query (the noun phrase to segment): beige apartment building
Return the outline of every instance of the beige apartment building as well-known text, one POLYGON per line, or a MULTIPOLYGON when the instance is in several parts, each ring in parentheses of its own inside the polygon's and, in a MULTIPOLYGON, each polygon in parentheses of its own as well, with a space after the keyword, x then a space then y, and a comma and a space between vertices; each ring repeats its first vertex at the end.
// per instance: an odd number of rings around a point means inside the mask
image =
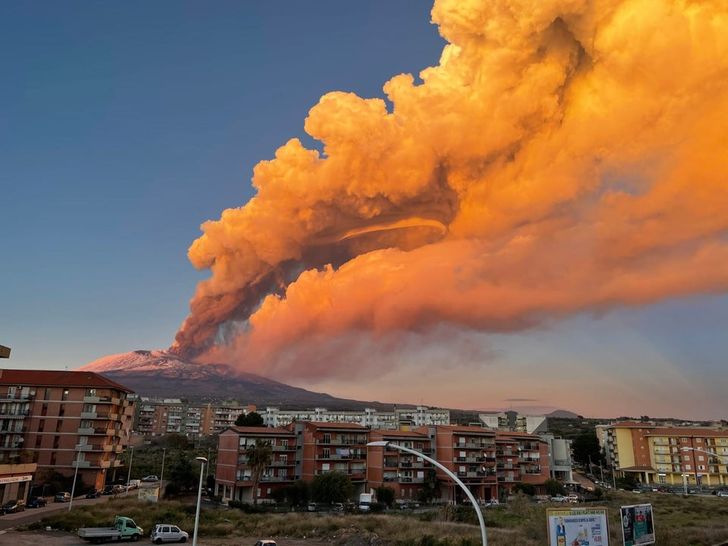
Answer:
POLYGON ((663 427, 641 422, 620 422, 602 428, 608 463, 612 465, 620 476, 632 475, 645 484, 658 484, 676 486, 685 484, 702 487, 720 487, 728 485, 728 430, 722 429, 687 427, 663 427))
POLYGON ((33 463, 38 466, 34 481, 40 484, 52 471, 70 477, 78 466, 78 477, 88 486, 102 487, 106 480, 106 474, 122 465, 119 456, 128 443, 133 413, 132 403, 128 399, 129 389, 94 372, 37 370, 14 370, 2 369, 0 373, 0 464, 33 463))

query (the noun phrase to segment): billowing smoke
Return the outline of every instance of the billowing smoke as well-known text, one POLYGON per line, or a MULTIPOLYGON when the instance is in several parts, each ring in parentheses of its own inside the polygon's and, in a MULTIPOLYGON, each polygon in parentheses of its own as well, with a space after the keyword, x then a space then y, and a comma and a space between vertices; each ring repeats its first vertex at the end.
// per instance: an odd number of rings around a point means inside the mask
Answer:
POLYGON ((514 331, 572 313, 648 303, 681 295, 723 291, 728 288, 728 2, 677 0, 437 0, 431 15, 447 42, 438 66, 421 71, 421 83, 408 74, 397 75, 383 86, 389 102, 338 92, 325 95, 306 118, 305 131, 324 145, 323 156, 292 139, 254 169, 253 183, 258 194, 241 208, 224 210, 221 220, 206 222, 188 254, 195 267, 212 269, 212 276, 199 284, 187 319, 176 337, 175 351, 204 360, 233 359, 249 370, 301 376, 351 372, 351 358, 367 358, 367 346, 407 344, 422 333, 465 330, 514 331))

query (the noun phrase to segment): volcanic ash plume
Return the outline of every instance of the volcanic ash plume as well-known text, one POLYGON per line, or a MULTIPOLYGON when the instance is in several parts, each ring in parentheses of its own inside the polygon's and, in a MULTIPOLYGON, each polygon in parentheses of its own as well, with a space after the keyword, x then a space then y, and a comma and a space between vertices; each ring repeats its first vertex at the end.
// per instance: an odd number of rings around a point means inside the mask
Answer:
POLYGON ((195 267, 212 269, 212 276, 198 286, 189 315, 176 337, 176 351, 205 360, 236 354, 249 370, 291 375, 332 374, 342 368, 353 338, 392 340, 403 334, 444 328, 507 331, 530 327, 547 318, 621 305, 638 305, 680 295, 727 290, 728 281, 728 5, 725 1, 587 0, 437 0, 431 15, 447 42, 438 65, 420 72, 421 84, 408 74, 397 75, 383 86, 392 108, 383 101, 336 91, 324 96, 306 118, 305 131, 324 145, 323 156, 292 139, 254 169, 253 183, 258 194, 241 208, 225 210, 220 220, 206 222, 188 254, 195 267))

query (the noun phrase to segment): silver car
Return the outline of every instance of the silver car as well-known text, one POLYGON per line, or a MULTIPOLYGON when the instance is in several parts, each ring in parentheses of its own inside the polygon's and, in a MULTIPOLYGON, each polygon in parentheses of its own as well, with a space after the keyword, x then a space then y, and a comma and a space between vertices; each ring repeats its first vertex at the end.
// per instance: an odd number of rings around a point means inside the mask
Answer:
POLYGON ((178 526, 169 524, 158 524, 154 526, 150 537, 153 543, 160 544, 167 542, 186 542, 190 535, 186 532, 181 530, 178 526))

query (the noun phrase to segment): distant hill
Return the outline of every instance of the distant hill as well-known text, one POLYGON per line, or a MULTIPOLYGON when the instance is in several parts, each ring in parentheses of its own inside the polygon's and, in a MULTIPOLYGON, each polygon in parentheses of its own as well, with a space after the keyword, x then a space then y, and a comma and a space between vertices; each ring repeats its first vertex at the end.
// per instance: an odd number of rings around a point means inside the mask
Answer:
POLYGON ((570 411, 564 410, 556 410, 546 414, 547 419, 548 418, 571 419, 576 419, 580 416, 570 411))
POLYGON ((260 407, 273 406, 289 409, 324 407, 331 410, 374 408, 383 411, 392 410, 393 404, 370 401, 363 401, 344 399, 291 386, 250 373, 240 372, 225 364, 201 364, 184 360, 174 353, 158 350, 138 350, 104 357, 79 368, 83 370, 97 372, 131 389, 141 396, 172 398, 183 398, 196 402, 218 402, 232 399, 247 404, 254 404, 260 407))

